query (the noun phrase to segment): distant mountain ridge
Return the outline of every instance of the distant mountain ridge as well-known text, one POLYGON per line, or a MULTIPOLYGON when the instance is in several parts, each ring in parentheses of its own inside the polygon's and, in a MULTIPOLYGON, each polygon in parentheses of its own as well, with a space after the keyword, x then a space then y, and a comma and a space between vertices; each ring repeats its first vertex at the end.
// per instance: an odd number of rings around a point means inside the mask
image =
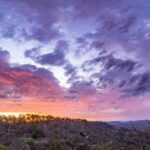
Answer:
POLYGON ((134 128, 132 127, 139 129, 150 128, 150 120, 139 120, 135 121, 115 121, 107 122, 107 123, 116 127, 120 127, 118 128, 122 127, 129 128, 134 128))

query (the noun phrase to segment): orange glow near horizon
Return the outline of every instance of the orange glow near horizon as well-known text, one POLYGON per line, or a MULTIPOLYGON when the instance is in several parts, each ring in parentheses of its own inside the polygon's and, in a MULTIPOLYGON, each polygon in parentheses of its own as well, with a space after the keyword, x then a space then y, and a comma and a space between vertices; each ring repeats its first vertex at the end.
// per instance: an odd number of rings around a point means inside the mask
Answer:
MULTIPOLYGON (((124 120, 124 121, 128 120, 128 116, 123 115, 125 111, 126 113, 126 107, 131 107, 133 111, 138 111, 138 109, 141 106, 140 99, 138 104, 136 100, 136 102, 132 100, 133 101, 124 101, 123 105, 120 104, 120 108, 116 109, 113 108, 111 99, 112 95, 107 96, 104 104, 101 101, 97 100, 91 100, 90 96, 81 97, 79 100, 73 101, 66 100, 64 99, 52 101, 48 101, 40 99, 40 97, 32 98, 28 97, 24 97, 18 101, 14 101, 11 99, 4 99, 0 101, 0 115, 7 115, 5 116, 13 115, 17 117, 21 114, 32 114, 45 115, 49 115, 54 117, 78 119, 85 119, 91 121, 107 121, 124 120), (137 107, 133 107, 136 104, 137 107)), ((105 98, 101 96, 101 100, 105 98)), ((146 108, 149 109, 148 105, 146 108)), ((143 105, 145 104, 144 102, 143 105)), ((145 111, 147 110, 142 110, 145 111)))
POLYGON ((38 100, 29 100, 31 101, 25 100, 17 102, 14 102, 10 100, 3 100, 5 101, 0 101, 0 105, 4 105, 3 106, 2 108, 1 106, 0 115, 10 115, 19 116, 19 114, 33 114, 46 115, 50 115, 56 117, 61 117, 61 118, 65 117, 75 119, 97 120, 104 121, 110 120, 113 116, 108 116, 100 114, 92 114, 88 109, 88 101, 84 100, 75 102, 76 101, 67 101, 67 100, 51 102, 38 100))
POLYGON ((1 115, 8 116, 12 116, 19 117, 19 115, 33 114, 40 115, 47 115, 49 114, 38 113, 34 112, 36 113, 30 112, 0 112, 0 117, 1 115))
MULTIPOLYGON (((30 112, 0 112, 0 116, 12 116, 19 117, 21 115, 33 114, 41 116, 39 115, 43 115, 46 116, 50 115, 50 116, 64 118, 63 117, 57 116, 55 116, 50 114, 38 113, 34 112, 36 113, 30 112)), ((68 117, 67 118, 74 119, 84 119, 90 121, 94 121, 94 119, 90 118, 72 118, 68 117)), ((64 117, 65 119, 67 117, 64 117)))

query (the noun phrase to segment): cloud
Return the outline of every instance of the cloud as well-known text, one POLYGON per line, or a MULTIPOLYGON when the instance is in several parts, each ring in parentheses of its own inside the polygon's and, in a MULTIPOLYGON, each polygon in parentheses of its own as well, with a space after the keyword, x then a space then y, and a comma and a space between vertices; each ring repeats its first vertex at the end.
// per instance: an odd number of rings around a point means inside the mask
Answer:
POLYGON ((2 17, 1 20, 1 33, 3 37, 10 38, 22 39, 23 38, 26 40, 36 40, 42 42, 47 42, 51 40, 61 36, 61 31, 60 33, 59 28, 56 27, 56 25, 61 19, 60 15, 61 11, 64 7, 63 3, 59 0, 55 1, 56 0, 47 1, 49 0, 41 0, 37 1, 33 0, 25 0, 21 1, 15 0, 13 2, 9 0, 7 1, 2 0, 1 3, 1 9, 0 13, 2 17))
POLYGON ((0 65, 2 68, 5 64, 6 66, 9 60, 10 56, 10 55, 8 51, 4 50, 1 48, 0 49, 0 65))
POLYGON ((39 56, 36 58, 36 62, 37 62, 43 65, 53 65, 60 66, 64 64, 66 62, 65 57, 66 52, 68 49, 68 45, 67 41, 61 40, 59 41, 58 42, 55 49, 53 53, 50 53, 39 56))
POLYGON ((141 73, 134 76, 131 76, 125 84, 124 82, 124 87, 126 88, 123 88, 123 91, 127 93, 127 95, 131 96, 135 96, 142 95, 148 92, 150 92, 150 72, 144 72, 146 73, 141 73))
POLYGON ((76 67, 69 62, 67 61, 64 66, 65 72, 65 74, 68 78, 68 83, 72 83, 71 84, 80 78, 79 77, 77 74, 77 72, 78 72, 76 67))
POLYGON ((1 91, 1 95, 5 95, 8 98, 20 98, 24 96, 31 97, 40 97, 44 99, 45 98, 56 94, 56 92, 58 96, 61 89, 56 80, 53 76, 52 73, 42 68, 36 68, 36 69, 31 71, 27 69, 22 69, 20 65, 18 69, 18 67, 9 68, 6 70, 0 70, 2 72, 0 75, 1 76, 0 79, 1 85, 0 83, 1 91))
POLYGON ((6 51, 1 50, 0 53, 0 66, 3 66, 1 67, 0 68, 0 97, 3 98, 21 99, 23 97, 35 97, 35 98, 51 100, 50 96, 51 97, 56 97, 56 99, 61 99, 65 96, 62 95, 65 95, 65 90, 61 87, 59 85, 57 80, 53 75, 53 73, 43 68, 38 68, 33 65, 25 64, 27 65, 18 65, 10 64, 7 60, 9 53, 6 51), (4 65, 4 63, 6 64, 8 65, 4 65))
MULTIPOLYGON (((39 47, 27 50, 24 55, 29 58, 30 58, 36 63, 42 65, 48 65, 58 67, 63 67, 71 87, 75 87, 78 89, 78 84, 82 87, 88 78, 88 82, 92 81, 95 89, 99 87, 100 84, 110 84, 117 88, 120 88, 122 92, 130 91, 128 82, 133 81, 132 79, 136 78, 136 83, 139 78, 135 76, 143 76, 140 78, 145 78, 144 75, 149 73, 149 39, 150 35, 149 16, 149 3, 145 0, 142 2, 133 0, 132 2, 126 1, 112 0, 108 1, 90 0, 66 1, 66 3, 62 0, 53 1, 43 0, 45 1, 25 0, 21 1, 15 0, 14 2, 8 1, 1 1, 2 4, 0 14, 3 25, 1 31, 3 36, 12 38, 16 38, 18 36, 36 40, 43 42, 47 42, 53 39, 57 38, 57 44, 52 52, 41 52, 39 47), (95 24, 95 28, 82 35, 83 34, 77 33, 79 37, 74 39, 75 45, 69 45, 69 41, 60 40, 61 32, 59 29, 59 23, 69 28, 73 24, 75 19, 80 23, 88 20, 90 23, 95 24), (77 56, 69 56, 76 53, 80 53, 79 58, 79 65, 74 61, 70 61, 77 56), (88 53, 91 57, 90 59, 88 55, 85 55, 88 53), (71 55, 67 53, 71 51, 71 55), (2 29, 5 25, 5 30, 2 29), (73 51, 77 48, 76 52, 73 51), (88 57, 85 59, 82 57, 88 57), (104 54, 108 53, 108 55, 104 54)), ((134 91, 140 94, 136 89, 138 85, 133 82, 131 87, 134 91)), ((143 94, 148 91, 143 89, 142 87, 141 94, 143 94)), ((132 92, 131 95, 137 95, 132 92)), ((63 38, 64 39, 68 39, 71 37, 63 38)), ((66 32, 71 31, 66 29, 66 32)), ((145 84, 143 84, 144 88, 145 84)))
POLYGON ((75 11, 75 15, 74 13, 75 18, 79 19, 83 19, 88 18, 95 16, 102 10, 107 8, 110 9, 111 7, 111 10, 114 6, 117 7, 120 3, 120 1, 118 0, 110 0, 109 2, 104 0, 101 1, 97 0, 92 0, 94 1, 88 0, 79 0, 75 2, 73 0, 72 2, 72 6, 73 4, 75 11))
POLYGON ((109 2, 105 1, 100 1, 96 0, 92 1, 88 0, 79 0, 73 4, 74 8, 74 17, 79 20, 85 21, 91 18, 94 20, 97 27, 93 30, 79 36, 76 40, 76 46, 81 49, 77 52, 82 56, 84 50, 87 54, 91 50, 91 55, 93 58, 93 53, 95 53, 95 59, 91 58, 92 61, 86 60, 81 66, 83 70, 82 71, 87 73, 87 74, 91 73, 89 78, 94 82, 97 87, 103 85, 104 88, 107 85, 112 86, 120 90, 123 95, 130 96, 135 96, 144 94, 149 92, 149 51, 150 27, 149 12, 148 14, 150 4, 149 1, 137 1, 133 0, 132 2, 126 1, 120 1, 110 0, 109 2), (98 68, 103 68, 98 71, 95 70, 98 68))
POLYGON ((70 88, 70 90, 69 88, 70 93, 75 94, 79 94, 79 96, 89 96, 93 95, 93 97, 95 93, 96 95, 96 90, 94 86, 92 85, 92 81, 76 81, 78 82, 74 82, 70 88))
POLYGON ((121 95, 128 96, 137 96, 142 95, 150 91, 150 72, 148 71, 144 71, 143 69, 143 65, 136 62, 132 60, 125 60, 119 59, 114 57, 113 54, 107 54, 105 55, 101 55, 90 61, 85 64, 86 65, 99 65, 103 66, 101 72, 93 73, 91 76, 91 80, 96 79, 97 79, 97 81, 96 85, 98 86, 99 84, 102 85, 101 88, 114 87, 112 88, 118 89, 121 93, 121 95))
POLYGON ((87 46, 87 42, 91 44, 91 48, 101 49, 105 49, 111 52, 114 51, 118 57, 122 58, 123 59, 124 57, 131 58, 135 59, 142 62, 147 68, 148 70, 149 58, 149 45, 150 29, 149 22, 150 24, 149 16, 149 12, 148 14, 150 4, 149 1, 143 0, 145 1, 137 1, 133 0, 132 2, 126 1, 116 1, 112 0, 108 2, 104 1, 96 1, 98 0, 91 1, 87 1, 81 0, 76 7, 81 9, 76 10, 77 15, 80 20, 80 17, 85 20, 90 19, 88 18, 93 18, 93 14, 95 19, 95 23, 97 27, 91 31, 90 31, 83 35, 78 38, 78 42, 82 43, 82 47, 86 47, 87 46), (95 8, 93 12, 89 11, 92 10, 94 9, 88 9, 90 6, 95 8))
POLYGON ((67 51, 69 46, 68 42, 63 40, 59 40, 57 43, 56 48, 55 46, 54 52, 48 53, 47 54, 43 54, 41 55, 38 48, 34 48, 30 50, 25 51, 24 55, 27 57, 31 58, 32 59, 37 63, 44 65, 48 65, 61 66, 65 64, 66 62, 65 55, 67 51))

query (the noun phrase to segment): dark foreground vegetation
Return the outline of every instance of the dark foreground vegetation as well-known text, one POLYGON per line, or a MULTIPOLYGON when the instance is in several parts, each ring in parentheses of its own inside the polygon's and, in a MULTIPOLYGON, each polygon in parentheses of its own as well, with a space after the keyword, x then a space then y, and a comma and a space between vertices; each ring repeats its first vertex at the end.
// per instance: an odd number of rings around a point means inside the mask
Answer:
POLYGON ((29 115, 20 115, 18 118, 13 116, 5 117, 7 116, 0 116, 0 150, 150 150, 150 127, 142 130, 138 130, 134 128, 129 129, 125 128, 117 128, 102 122, 89 122, 85 120, 76 119, 76 120, 65 118, 58 118, 49 116, 29 115))

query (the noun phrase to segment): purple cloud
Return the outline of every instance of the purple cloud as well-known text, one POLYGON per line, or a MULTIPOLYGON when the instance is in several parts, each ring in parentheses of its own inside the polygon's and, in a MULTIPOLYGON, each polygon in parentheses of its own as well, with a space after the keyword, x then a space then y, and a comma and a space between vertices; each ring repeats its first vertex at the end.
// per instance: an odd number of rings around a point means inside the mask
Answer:
POLYGON ((2 22, 2 23, 5 27, 1 30, 2 37, 3 36, 7 38, 23 38, 27 40, 36 40, 42 42, 47 42, 51 40, 61 36, 61 33, 55 24, 56 24, 61 20, 60 16, 61 10, 65 7, 61 1, 59 0, 54 1, 54 0, 49 1, 47 0, 41 0, 37 1, 33 0, 25 0, 21 1, 15 0, 13 2, 9 0, 10 1, 5 1, 1 0, 1 10, 0 14, 2 14, 3 18, 1 18, 2 22), (10 17, 8 19, 7 15, 8 16, 10 17))
POLYGON ((36 66, 28 64, 22 65, 13 65, 8 62, 9 54, 6 50, 1 49, 0 52, 0 97, 3 98, 19 99, 22 97, 33 97, 31 98, 37 97, 41 99, 47 99, 51 100, 50 97, 56 97, 56 99, 61 99, 64 97, 65 93, 62 87, 60 87, 57 80, 53 75, 53 73, 43 68, 37 68, 36 66))
POLYGON ((143 65, 136 62, 132 60, 123 60, 116 58, 111 54, 103 56, 99 56, 92 60, 86 63, 84 67, 91 65, 95 64, 96 65, 100 64, 99 65, 103 66, 103 68, 101 71, 101 72, 94 73, 91 75, 91 79, 97 79, 98 82, 96 84, 97 86, 102 85, 101 88, 106 88, 107 86, 110 87, 110 86, 120 90, 120 91, 122 94, 120 95, 129 96, 137 96, 142 95, 150 91, 150 72, 148 71, 143 71, 143 65))
MULTIPOLYGON (((143 2, 134 0, 131 2, 127 1, 111 0, 109 2, 104 0, 80 0, 76 1, 52 0, 41 0, 37 1, 33 0, 23 0, 7 1, 2 0, 1 3, 0 19, 2 20, 3 25, 1 29, 1 33, 3 37, 16 39, 18 34, 22 38, 29 40, 33 39, 42 42, 48 42, 51 40, 56 39, 57 44, 53 52, 41 53, 40 48, 34 48, 25 52, 25 57, 31 58, 36 63, 43 65, 49 65, 63 67, 68 78, 68 82, 74 86, 79 82, 84 82, 85 79, 81 72, 93 73, 89 76, 93 77, 88 80, 96 80, 93 78, 98 78, 98 83, 103 82, 109 83, 118 88, 121 88, 121 91, 130 91, 128 82, 133 81, 132 79, 136 78, 136 84, 138 81, 139 77, 144 78, 141 82, 145 79, 145 74, 149 74, 149 43, 150 38, 149 3, 145 0, 143 2), (76 33, 80 37, 72 36, 75 45, 68 46, 70 41, 60 40, 62 33, 59 28, 59 22, 63 26, 66 33, 65 37, 62 39, 70 39, 71 36, 67 36, 70 26, 75 23, 75 19, 80 23, 88 20, 95 28, 88 31, 84 34, 76 33), (84 55, 90 51, 96 54, 95 58, 91 60, 87 60, 77 67, 75 64, 70 64, 69 60, 67 60, 68 52, 69 51, 73 53, 80 53, 79 57, 83 59, 84 55), (96 72, 98 67, 103 67, 102 71, 96 72), (77 51, 73 52, 75 48, 77 51), (78 74, 80 70, 80 77, 78 74), (93 65, 97 66, 96 69, 93 65)), ((138 85, 135 87, 135 82, 130 83, 132 90, 142 94, 149 91, 146 84, 141 84, 146 88, 140 92, 136 89, 138 85)), ((133 91, 131 95, 137 95, 133 91)), ((146 83, 150 83, 148 79, 146 83)), ((69 56, 71 61, 71 57, 69 56)))
POLYGON ((54 50, 54 52, 49 53, 41 55, 39 52, 39 49, 35 48, 34 48, 30 50, 25 51, 25 55, 24 53, 25 56, 30 58, 34 60, 37 63, 44 65, 48 65, 61 66, 65 64, 66 63, 65 54, 67 51, 69 47, 69 46, 68 42, 63 40, 59 40, 54 50))
POLYGON ((8 51, 4 50, 1 48, 0 49, 0 65, 2 68, 5 64, 6 66, 9 60, 10 56, 10 55, 8 51))

